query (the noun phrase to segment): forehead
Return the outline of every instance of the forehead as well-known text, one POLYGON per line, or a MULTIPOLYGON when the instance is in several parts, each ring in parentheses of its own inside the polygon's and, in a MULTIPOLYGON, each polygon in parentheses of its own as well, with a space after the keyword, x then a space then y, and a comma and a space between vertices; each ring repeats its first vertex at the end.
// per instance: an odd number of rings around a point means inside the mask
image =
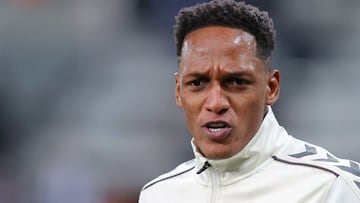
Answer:
POLYGON ((237 48, 256 49, 256 42, 255 37, 251 34, 245 31, 238 28, 234 28, 221 26, 217 26, 209 26, 197 29, 192 31, 185 36, 182 49, 183 54, 194 50, 198 51, 202 51, 204 48, 218 50, 222 48, 227 48, 225 49, 233 48, 237 48))
POLYGON ((255 37, 247 32, 237 28, 218 26, 207 26, 209 27, 200 28, 189 33, 185 37, 182 50, 182 54, 180 62, 180 66, 184 65, 183 63, 189 64, 190 63, 194 65, 196 64, 201 65, 217 63, 239 63, 244 62, 244 58, 251 59, 257 59, 256 54, 256 42, 255 37))

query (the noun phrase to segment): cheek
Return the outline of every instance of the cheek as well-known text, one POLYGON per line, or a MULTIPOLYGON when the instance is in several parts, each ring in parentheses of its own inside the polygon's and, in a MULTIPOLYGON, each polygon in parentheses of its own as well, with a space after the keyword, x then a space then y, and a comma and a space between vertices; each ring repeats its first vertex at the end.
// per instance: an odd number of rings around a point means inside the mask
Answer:
POLYGON ((251 106, 260 108, 262 111, 261 107, 266 105, 267 86, 267 85, 264 83, 265 84, 260 84, 262 85, 254 89, 249 97, 249 105, 251 106))
POLYGON ((237 117, 239 123, 246 128, 250 128, 251 129, 257 126, 261 121, 262 120, 265 107, 265 96, 256 94, 251 94, 246 97, 238 98, 237 99, 236 104, 232 106, 235 109, 237 117))
POLYGON ((201 110, 203 102, 202 102, 204 98, 203 99, 202 95, 195 95, 187 93, 183 94, 182 93, 181 99, 183 106, 184 109, 188 114, 192 114, 199 113, 201 110))
POLYGON ((188 99, 182 98, 182 100, 183 108, 186 119, 187 125, 190 130, 193 131, 193 130, 198 123, 199 122, 198 119, 200 116, 202 107, 201 103, 200 98, 194 96, 192 97, 190 96, 186 98, 188 99))
POLYGON ((194 119, 197 113, 197 105, 190 101, 186 99, 182 98, 182 105, 186 118, 189 122, 192 122, 194 119))

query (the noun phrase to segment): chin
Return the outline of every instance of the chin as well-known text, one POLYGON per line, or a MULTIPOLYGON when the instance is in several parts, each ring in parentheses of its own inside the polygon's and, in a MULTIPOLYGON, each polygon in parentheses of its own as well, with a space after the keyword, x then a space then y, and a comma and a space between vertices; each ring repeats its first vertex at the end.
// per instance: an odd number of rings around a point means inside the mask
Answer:
POLYGON ((194 143, 197 147, 199 152, 205 157, 209 159, 216 160, 229 158, 236 154, 238 152, 229 149, 232 147, 228 144, 224 143, 211 142, 213 141, 207 142, 201 142, 197 143, 195 139, 195 143, 194 143))
POLYGON ((231 157, 235 155, 238 151, 234 150, 234 146, 228 145, 230 144, 222 143, 210 142, 204 143, 203 141, 202 145, 198 145, 198 148, 201 154, 205 157, 209 159, 217 160, 220 159, 226 159, 231 157))
POLYGON ((219 149, 215 150, 209 150, 210 152, 205 154, 205 157, 209 159, 217 160, 221 159, 225 159, 229 158, 235 154, 233 153, 232 153, 219 149))
POLYGON ((216 155, 207 156, 208 159, 214 160, 218 160, 230 158, 232 155, 225 155, 221 154, 221 155, 216 154, 216 155))

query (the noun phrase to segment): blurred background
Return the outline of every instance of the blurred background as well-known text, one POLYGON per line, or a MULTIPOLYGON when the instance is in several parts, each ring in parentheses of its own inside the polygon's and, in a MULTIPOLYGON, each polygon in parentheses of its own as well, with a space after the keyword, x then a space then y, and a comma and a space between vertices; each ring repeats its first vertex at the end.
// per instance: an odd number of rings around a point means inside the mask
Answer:
MULTIPOLYGON (((198 0, 0 0, 0 203, 135 203, 142 186, 151 179, 173 168, 178 164, 192 158, 190 143, 191 137, 187 131, 181 110, 176 107, 174 99, 174 74, 177 70, 177 66, 172 27, 178 8, 205 1, 198 0)), ((282 87, 280 101, 273 107, 280 122, 293 136, 322 146, 338 156, 360 161, 358 130, 360 122, 358 106, 360 102, 360 56, 360 0, 274 0, 270 1, 251 0, 247 2, 269 11, 274 20, 277 31, 277 43, 272 64, 282 72, 282 87)))

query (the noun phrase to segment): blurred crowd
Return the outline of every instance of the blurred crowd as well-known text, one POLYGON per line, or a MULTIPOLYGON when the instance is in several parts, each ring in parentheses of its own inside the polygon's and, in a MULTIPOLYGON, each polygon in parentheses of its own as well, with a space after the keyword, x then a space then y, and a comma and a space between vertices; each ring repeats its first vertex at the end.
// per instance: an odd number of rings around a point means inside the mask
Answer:
MULTIPOLYGON (((173 168, 179 163, 192 158, 190 143, 191 137, 187 131, 181 110, 176 107, 174 97, 174 73, 177 69, 177 65, 172 27, 178 8, 205 1, 194 0, 2 0, 0 6, 0 203, 135 203, 142 185, 156 176, 173 168)), ((338 156, 360 161, 358 135, 360 92, 358 91, 360 70, 360 0, 317 0, 275 0, 271 1, 249 0, 248 2, 268 11, 274 20, 277 33, 277 42, 273 58, 273 66, 281 70, 282 76, 281 98, 274 108, 280 122, 294 136, 323 146, 338 156)))

